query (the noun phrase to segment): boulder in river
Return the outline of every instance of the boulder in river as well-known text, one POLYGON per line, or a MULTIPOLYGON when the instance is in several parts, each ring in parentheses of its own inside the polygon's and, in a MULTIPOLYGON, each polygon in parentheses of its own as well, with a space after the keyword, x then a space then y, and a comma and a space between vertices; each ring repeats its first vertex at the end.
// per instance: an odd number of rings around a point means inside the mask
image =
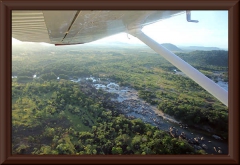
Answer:
POLYGON ((213 147, 213 148, 215 151, 216 153, 217 151, 216 147, 213 147))
POLYGON ((219 148, 221 147, 218 147, 218 149, 215 147, 212 148, 216 151, 214 152, 216 152, 221 154, 222 152, 219 148))
POLYGON ((222 140, 221 137, 220 137, 216 135, 213 135, 211 136, 217 140, 222 140))
POLYGON ((179 137, 183 139, 186 139, 186 136, 184 132, 182 132, 179 137))
POLYGON ((199 137, 195 137, 194 140, 197 144, 199 144, 199 140, 200 138, 199 137))
POLYGON ((171 126, 169 129, 170 135, 173 137, 177 137, 177 132, 176 128, 171 126))
POLYGON ((202 148, 204 149, 208 149, 208 148, 206 144, 202 144, 202 148))

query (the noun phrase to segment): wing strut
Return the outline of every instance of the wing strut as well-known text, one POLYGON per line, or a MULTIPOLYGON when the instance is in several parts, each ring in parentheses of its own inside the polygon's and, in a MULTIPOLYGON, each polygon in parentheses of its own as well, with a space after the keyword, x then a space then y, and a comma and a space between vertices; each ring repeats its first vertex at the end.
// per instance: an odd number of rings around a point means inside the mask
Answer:
POLYGON ((129 33, 134 36, 141 40, 144 43, 154 50, 154 51, 158 53, 175 66, 193 80, 224 104, 228 107, 228 92, 224 89, 222 88, 213 81, 200 72, 189 64, 173 53, 156 42, 146 35, 141 31, 141 28, 136 28, 129 30, 129 33))

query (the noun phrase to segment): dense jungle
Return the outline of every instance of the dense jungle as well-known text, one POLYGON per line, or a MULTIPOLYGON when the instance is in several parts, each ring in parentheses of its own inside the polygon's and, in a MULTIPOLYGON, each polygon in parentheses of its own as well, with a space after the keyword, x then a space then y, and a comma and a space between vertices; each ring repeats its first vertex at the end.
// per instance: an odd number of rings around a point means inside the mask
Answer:
MULTIPOLYGON (((28 43, 13 46, 12 53, 12 154, 69 154, 73 155, 96 154, 106 155, 115 154, 139 154, 143 155, 154 154, 227 154, 228 126, 228 108, 170 63, 150 49, 144 46, 126 46, 121 45, 117 46, 80 45, 74 46, 48 46, 39 44, 28 43), (119 91, 124 89, 126 94, 135 94, 133 98, 119 100, 120 93, 107 92, 110 88, 119 91), (203 137, 197 137, 189 129, 199 132, 203 132, 203 137), (101 88, 96 84, 104 84, 106 88, 101 88), (211 140, 206 140, 205 133, 209 136, 211 140), (177 121, 171 125, 171 121, 167 118, 177 121), (161 127, 165 122, 166 126, 162 130, 161 127), (107 86, 110 82, 113 86, 107 86), (140 109, 143 117, 140 117, 140 109)), ((228 83, 228 51, 222 50, 213 50, 205 51, 196 50, 191 52, 177 51, 175 53, 217 83, 228 83)))

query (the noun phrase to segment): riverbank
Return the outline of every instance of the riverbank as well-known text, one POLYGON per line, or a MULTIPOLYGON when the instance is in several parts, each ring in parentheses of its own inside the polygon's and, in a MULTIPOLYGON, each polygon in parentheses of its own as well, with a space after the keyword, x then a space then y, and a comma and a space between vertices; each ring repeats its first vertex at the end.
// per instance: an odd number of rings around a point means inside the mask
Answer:
POLYGON ((197 150, 204 150, 208 154, 228 154, 228 145, 226 141, 214 138, 213 135, 209 132, 201 130, 185 125, 178 121, 173 117, 164 113, 156 108, 156 107, 151 105, 147 103, 143 100, 138 97, 138 93, 136 90, 129 87, 122 87, 110 80, 106 81, 101 81, 100 79, 96 79, 92 77, 93 78, 87 78, 88 81, 82 81, 80 82, 84 87, 87 92, 86 88, 91 88, 89 90, 91 94, 95 92, 100 89, 110 94, 105 100, 104 104, 106 104, 105 106, 113 108, 130 119, 134 119, 138 118, 145 122, 157 127, 158 129, 166 131, 171 135, 176 138, 183 138, 187 140, 189 144, 190 144, 197 150), (174 134, 171 130, 174 128, 176 130, 174 134))

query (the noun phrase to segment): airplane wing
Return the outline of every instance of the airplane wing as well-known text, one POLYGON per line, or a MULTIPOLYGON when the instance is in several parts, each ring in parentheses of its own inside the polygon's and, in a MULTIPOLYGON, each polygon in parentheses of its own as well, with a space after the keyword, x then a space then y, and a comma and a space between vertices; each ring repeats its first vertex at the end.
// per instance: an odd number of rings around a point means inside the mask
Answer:
POLYGON ((21 41, 38 42, 44 42, 57 45, 74 44, 81 44, 90 42, 122 32, 127 32, 129 26, 131 26, 135 22, 140 22, 140 25, 143 26, 180 14, 185 13, 185 11, 170 10, 170 11, 165 10, 151 11, 144 11, 135 10, 137 11, 105 10, 79 10, 81 11, 73 10, 64 10, 60 11, 54 10, 53 11, 47 10, 39 11, 33 10, 29 11, 23 10, 12 10, 12 37, 17 39, 21 41))

